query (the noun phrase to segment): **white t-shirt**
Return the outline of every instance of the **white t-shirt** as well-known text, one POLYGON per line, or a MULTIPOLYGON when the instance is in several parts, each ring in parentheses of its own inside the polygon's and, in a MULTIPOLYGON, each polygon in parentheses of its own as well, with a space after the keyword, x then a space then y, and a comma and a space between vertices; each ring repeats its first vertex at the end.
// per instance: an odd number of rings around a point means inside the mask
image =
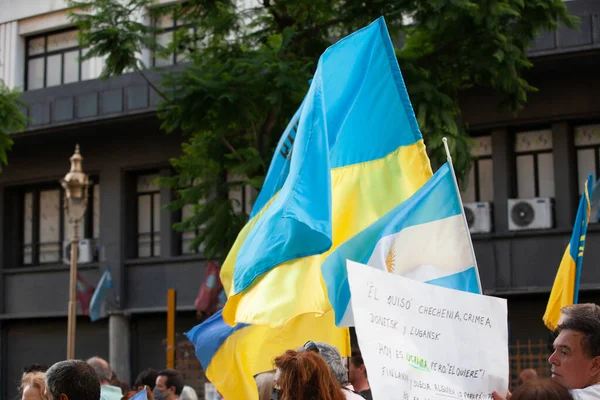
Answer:
POLYGON ((344 394, 346 399, 349 400, 363 400, 365 399, 361 396, 357 394, 352 391, 351 386, 346 386, 346 387, 342 389, 342 391, 344 394), (351 390, 346 390, 349 389, 351 390))
POLYGON ((576 389, 570 390, 571 395, 573 396, 574 400, 600 400, 600 384, 594 384, 596 385, 589 386, 583 389, 576 389))

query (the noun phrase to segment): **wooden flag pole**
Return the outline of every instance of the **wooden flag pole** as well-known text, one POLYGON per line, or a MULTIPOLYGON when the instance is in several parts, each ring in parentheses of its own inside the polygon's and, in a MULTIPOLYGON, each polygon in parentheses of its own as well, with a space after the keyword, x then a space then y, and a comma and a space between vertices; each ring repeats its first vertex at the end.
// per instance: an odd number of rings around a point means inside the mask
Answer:
POLYGON ((175 369, 175 324, 176 302, 176 293, 175 289, 168 289, 167 308, 167 369, 175 369))

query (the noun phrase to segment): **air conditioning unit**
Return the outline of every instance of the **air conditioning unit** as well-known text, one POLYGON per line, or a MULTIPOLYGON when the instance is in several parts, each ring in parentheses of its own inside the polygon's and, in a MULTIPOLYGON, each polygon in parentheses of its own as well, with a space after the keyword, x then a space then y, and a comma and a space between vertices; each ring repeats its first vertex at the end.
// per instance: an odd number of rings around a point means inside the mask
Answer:
MULTIPOLYGON (((94 239, 83 239, 79 241, 78 250, 78 264, 82 264, 91 263, 95 261, 96 251, 96 247, 94 239)), ((72 244, 71 241, 65 241, 63 244, 63 263, 69 265, 71 256, 71 248, 72 244)))
POLYGON ((471 203, 464 203, 464 209, 470 233, 489 233, 492 229, 492 210, 491 203, 487 202, 475 202, 471 203))
POLYGON ((549 229, 553 227, 553 221, 552 198, 534 198, 532 199, 508 199, 508 220, 509 230, 513 231, 539 229, 549 229))

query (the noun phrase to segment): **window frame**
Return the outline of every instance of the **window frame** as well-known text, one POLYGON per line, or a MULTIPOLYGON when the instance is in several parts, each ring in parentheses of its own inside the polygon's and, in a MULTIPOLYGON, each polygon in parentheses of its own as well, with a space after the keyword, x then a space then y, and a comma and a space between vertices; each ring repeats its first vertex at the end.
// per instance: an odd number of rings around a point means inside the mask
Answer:
POLYGON ((160 236, 162 227, 159 221, 159 227, 158 231, 154 231, 155 222, 154 213, 154 198, 157 193, 159 196, 159 208, 162 201, 160 186, 157 190, 139 192, 137 187, 139 178, 143 176, 154 176, 161 177, 160 170, 138 171, 134 176, 135 188, 135 258, 138 259, 148 259, 161 257, 161 252, 159 246, 159 254, 155 254, 155 240, 154 236, 156 233, 159 237, 158 243, 160 247, 160 236), (139 199, 144 196, 150 196, 150 204, 149 208, 150 212, 150 222, 149 220, 150 230, 148 233, 139 233, 139 212, 139 199), (149 235, 150 239, 149 243, 150 249, 150 256, 140 256, 140 236, 149 235))
MULTIPOLYGON (((472 165, 474 176, 474 194, 475 202, 481 202, 481 190, 480 178, 479 174, 480 170, 479 162, 485 160, 489 160, 493 162, 492 158, 492 154, 487 155, 477 156, 473 159, 473 165, 472 165)), ((493 163, 492 166, 493 168, 493 163)))
MULTIPOLYGON (((64 209, 65 201, 65 191, 59 183, 47 182, 29 185, 21 187, 18 192, 19 210, 20 217, 18 224, 19 244, 18 267, 42 267, 62 264, 63 255, 63 245, 65 241, 72 238, 65 238, 65 213, 64 209), (57 262, 40 262, 40 247, 44 244, 52 244, 56 242, 40 243, 40 229, 41 225, 40 212, 41 203, 40 200, 40 193, 48 190, 59 190, 59 257, 57 262), (32 211, 31 230, 32 234, 31 247, 31 263, 25 263, 24 251, 26 246, 24 237, 25 227, 25 197, 28 193, 32 193, 32 211)), ((92 181, 88 189, 88 202, 84 218, 85 222, 85 230, 80 233, 80 238, 93 238, 94 234, 94 187, 99 184, 97 177, 90 176, 90 180, 92 181)))
MULTIPOLYGON (((538 156, 541 154, 553 154, 553 149, 545 149, 543 150, 536 150, 520 152, 515 152, 514 165, 515 163, 515 171, 517 170, 518 158, 522 156, 533 156, 533 164, 534 186, 534 198, 540 198, 540 182, 539 173, 538 156)), ((518 174, 516 174, 517 193, 518 195, 518 174)), ((554 164, 554 158, 553 161, 554 164)))
POLYGON ((60 85, 64 85, 64 70, 65 62, 64 55, 75 50, 78 50, 78 77, 77 82, 82 81, 82 65, 83 63, 81 59, 83 50, 79 44, 75 46, 48 52, 48 37, 54 35, 78 30, 75 26, 52 31, 25 37, 25 65, 24 90, 26 91, 30 90, 28 81, 29 75, 29 61, 35 59, 43 58, 44 64, 43 85, 40 89, 47 88, 48 64, 48 57, 61 54, 60 77, 60 85), (29 53, 29 43, 33 40, 44 37, 44 50, 41 54, 31 55, 29 53))
POLYGON ((575 146, 576 158, 577 162, 578 160, 578 151, 581 150, 594 150, 594 154, 595 172, 594 170, 595 177, 600 177, 600 144, 589 144, 591 145, 575 146))
MULTIPOLYGON (((195 240, 196 236, 199 234, 201 227, 197 227, 192 231, 185 231, 180 233, 180 247, 179 251, 181 256, 203 255, 204 253, 202 249, 201 250, 202 245, 190 251, 189 247, 185 246, 186 239, 184 237, 186 233, 194 233, 194 238, 191 239, 191 241, 195 240)), ((179 217, 180 222, 183 222, 184 218, 183 214, 185 213, 183 208, 180 211, 180 219, 179 217)), ((183 207, 189 206, 196 206, 193 204, 187 204, 183 207)))
MULTIPOLYGON (((171 35, 171 39, 170 43, 174 42, 175 37, 175 33, 181 28, 193 29, 194 34, 198 33, 197 32, 197 26, 191 24, 179 25, 178 20, 175 15, 176 13, 174 12, 170 13, 172 21, 172 26, 166 27, 158 26, 159 16, 152 17, 152 27, 157 28, 161 31, 154 34, 154 39, 156 43, 158 36, 163 34, 170 33, 171 35)), ((157 68, 166 67, 170 65, 178 65, 178 61, 177 58, 179 53, 176 47, 170 55, 169 60, 170 64, 162 66, 157 67, 156 63, 157 59, 162 60, 162 58, 157 58, 156 50, 152 51, 152 67, 157 68)), ((164 60, 168 60, 166 57, 164 60)))
MULTIPOLYGON (((514 184, 514 192, 517 198, 523 198, 519 192, 519 178, 518 167, 519 157, 525 157, 532 156, 533 160, 533 198, 541 198, 540 192, 541 188, 540 175, 539 156, 543 154, 550 154, 552 157, 552 167, 554 172, 555 166, 553 133, 551 128, 546 125, 528 128, 524 127, 519 128, 512 131, 512 164, 515 172, 513 180, 514 184), (550 148, 538 148, 518 150, 518 141, 519 135, 537 133, 543 133, 549 137, 550 141, 550 148)), ((554 198, 556 195, 556 182, 553 174, 552 179, 552 183, 554 187, 554 193, 550 196, 544 196, 554 198)))

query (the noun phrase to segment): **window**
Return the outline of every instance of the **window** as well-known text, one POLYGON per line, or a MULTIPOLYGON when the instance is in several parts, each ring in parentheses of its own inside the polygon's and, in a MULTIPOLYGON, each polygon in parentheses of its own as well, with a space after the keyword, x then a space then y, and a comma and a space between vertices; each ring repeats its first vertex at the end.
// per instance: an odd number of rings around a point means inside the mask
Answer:
MULTIPOLYGON (((21 263, 25 265, 55 264, 61 262, 64 242, 71 240, 73 232, 64 208, 64 191, 57 183, 24 189, 22 196, 23 212, 23 243, 21 263)), ((98 184, 94 184, 90 190, 86 215, 80 224, 79 237, 99 239, 99 202, 100 188, 98 184)))
MULTIPOLYGON (((166 48, 173 42, 174 42, 176 33, 180 28, 184 28, 187 26, 181 18, 174 17, 172 14, 165 14, 156 18, 154 22, 155 27, 162 28, 162 33, 156 35, 156 40, 158 44, 166 48)), ((153 57, 153 65, 156 67, 161 67, 176 64, 185 60, 187 51, 183 49, 177 49, 165 58, 156 54, 153 57)), ((196 28, 189 25, 188 30, 190 35, 196 33, 196 28)))
POLYGON ((518 198, 527 198, 546 197, 553 198, 555 194, 553 158, 552 147, 552 133, 550 129, 516 133, 515 139, 517 187, 518 198))
POLYGON ((475 158, 472 163, 472 167, 469 174, 467 187, 462 191, 463 202, 492 202, 494 197, 493 184, 492 140, 491 136, 481 136, 473 138, 475 143, 471 149, 471 153, 475 158))
POLYGON ((577 153, 578 175, 579 193, 583 194, 584 185, 587 178, 590 173, 594 173, 596 180, 600 175, 600 124, 594 124, 575 127, 575 145, 577 153))
POLYGON ((82 77, 82 62, 80 61, 81 51, 78 41, 78 31, 73 29, 64 31, 27 38, 26 43, 26 60, 25 81, 27 90, 32 90, 80 81, 82 77))
POLYGON ((152 257, 156 257, 160 256, 160 210, 161 206, 160 197, 160 188, 157 182, 160 174, 157 173, 153 174, 141 175, 137 177, 137 254, 139 258, 152 257))
MULTIPOLYGON (((182 232, 181 249, 181 254, 185 255, 192 254, 200 254, 204 251, 204 246, 202 243, 197 249, 190 249, 190 247, 197 234, 199 233, 199 227, 194 231, 182 232)), ((188 204, 183 207, 182 212, 182 221, 193 216, 195 212, 193 204, 188 204)))
MULTIPOLYGON (((242 213, 242 204, 244 207, 244 211, 247 215, 251 214, 253 201, 253 189, 248 185, 245 186, 237 185, 232 187, 229 193, 229 198, 232 203, 232 208, 235 213, 242 213)), ((204 250, 204 245, 202 244, 196 249, 190 249, 191 244, 199 232, 199 228, 194 231, 184 232, 182 234, 181 247, 181 254, 201 254, 204 250)), ((188 204, 182 208, 182 221, 194 215, 194 204, 188 204)), ((242 182, 243 178, 232 175, 228 175, 228 182, 231 183, 242 182)))

